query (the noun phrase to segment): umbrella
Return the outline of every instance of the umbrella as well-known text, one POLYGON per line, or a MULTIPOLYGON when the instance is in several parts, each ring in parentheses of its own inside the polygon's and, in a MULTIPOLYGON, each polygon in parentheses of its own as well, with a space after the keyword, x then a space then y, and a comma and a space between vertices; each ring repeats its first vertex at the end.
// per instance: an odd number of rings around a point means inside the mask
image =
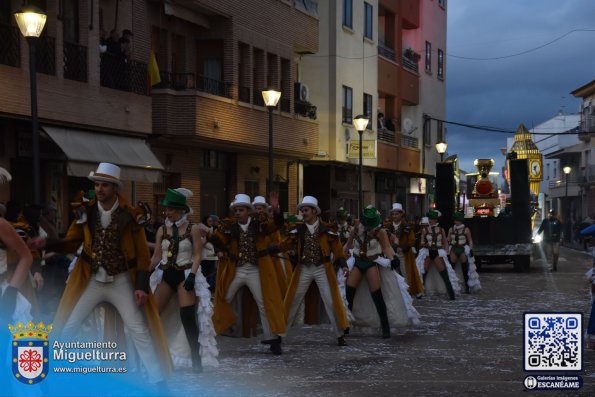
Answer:
POLYGON ((585 228, 580 231, 581 236, 595 236, 595 223, 585 228))

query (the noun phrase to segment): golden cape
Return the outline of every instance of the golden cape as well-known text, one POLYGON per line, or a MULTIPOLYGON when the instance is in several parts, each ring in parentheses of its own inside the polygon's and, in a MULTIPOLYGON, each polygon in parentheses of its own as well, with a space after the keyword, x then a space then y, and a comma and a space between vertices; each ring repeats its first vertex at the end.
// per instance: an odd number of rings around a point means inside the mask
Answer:
MULTIPOLYGON (((330 288, 337 325, 341 329, 345 329, 349 327, 344 304, 340 292, 334 266, 329 259, 332 253, 334 262, 343 265, 345 260, 344 254, 337 234, 333 232, 325 225, 320 222, 319 231, 319 240, 323 258, 325 258, 323 264, 330 288)), ((301 272, 301 261, 303 245, 303 233, 306 233, 306 225, 301 224, 296 227, 285 240, 281 243, 281 247, 284 251, 291 250, 297 253, 297 265, 294 269, 284 301, 285 316, 288 317, 294 300, 301 272)))
MULTIPOLYGON (((136 266, 129 269, 132 285, 135 285, 137 272, 150 271, 150 258, 145 236, 144 229, 136 223, 134 218, 135 210, 127 204, 124 198, 118 194, 119 207, 124 210, 121 234, 121 247, 126 263, 136 262, 136 266)), ((53 325, 55 332, 59 334, 87 286, 92 273, 91 265, 80 255, 71 273, 55 317, 53 325)), ((89 254, 92 252, 92 234, 90 224, 94 224, 94 220, 97 212, 96 203, 91 202, 89 207, 88 216, 89 221, 78 225, 75 220, 71 225, 64 239, 51 244, 51 249, 57 252, 75 252, 82 243, 84 251, 89 254)), ((157 305, 149 288, 148 299, 144 309, 155 348, 165 374, 171 373, 173 367, 165 335, 159 315, 157 305)))
MULTIPOLYGON (((235 223, 224 231, 220 230, 215 231, 213 241, 218 248, 223 248, 226 254, 219 262, 215 295, 213 322, 217 334, 221 334, 236 323, 236 316, 232 307, 225 298, 228 289, 235 276, 237 259, 239 254, 238 241, 239 225, 235 223)), ((273 334, 282 335, 286 333, 286 321, 282 306, 282 295, 275 265, 270 255, 265 255, 258 258, 259 273, 266 316, 273 334)), ((252 219, 249 227, 254 228, 256 233, 256 252, 267 250, 271 241, 267 236, 277 231, 277 227, 272 220, 262 223, 255 219, 252 219)))
MULTIPOLYGON (((405 269, 406 277, 409 288, 409 294, 415 296, 424 292, 424 287, 415 262, 415 255, 411 248, 414 247, 416 242, 415 233, 413 229, 413 225, 404 224, 404 226, 409 226, 408 232, 405 236, 401 236, 399 243, 399 247, 401 248, 405 263, 403 265, 405 269)), ((391 222, 386 228, 390 234, 395 234, 394 226, 391 222)))

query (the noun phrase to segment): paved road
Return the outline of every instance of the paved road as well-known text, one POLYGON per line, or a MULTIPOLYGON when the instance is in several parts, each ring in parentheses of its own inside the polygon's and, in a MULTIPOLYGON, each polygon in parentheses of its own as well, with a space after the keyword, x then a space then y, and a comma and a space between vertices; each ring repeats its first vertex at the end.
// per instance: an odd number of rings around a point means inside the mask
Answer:
MULTIPOLYGON (((591 267, 591 259, 584 253, 563 248, 558 272, 550 273, 542 260, 533 260, 530 273, 514 273, 510 267, 486 267, 480 275, 483 288, 478 295, 464 295, 453 302, 438 297, 416 300, 415 305, 422 317, 420 325, 388 340, 355 331, 348 337, 348 347, 337 347, 326 326, 306 326, 293 329, 284 342, 284 355, 274 357, 255 339, 219 337, 220 368, 196 375, 185 372, 177 372, 171 382, 172 393, 179 396, 199 395, 230 396, 400 396, 452 395, 461 396, 494 395, 502 396, 526 395, 523 385, 523 313, 527 311, 578 311, 589 314, 589 287, 583 275, 591 267)), ((583 378, 586 384, 581 391, 571 395, 595 395, 595 350, 584 350, 583 378)))

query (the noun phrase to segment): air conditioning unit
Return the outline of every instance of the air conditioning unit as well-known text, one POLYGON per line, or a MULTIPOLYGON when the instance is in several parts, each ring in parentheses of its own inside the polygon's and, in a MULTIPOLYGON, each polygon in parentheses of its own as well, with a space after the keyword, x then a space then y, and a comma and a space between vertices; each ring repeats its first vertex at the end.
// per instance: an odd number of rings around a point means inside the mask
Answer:
POLYGON ((309 101, 309 88, 305 84, 298 82, 296 82, 294 86, 295 98, 296 101, 306 102, 309 101))

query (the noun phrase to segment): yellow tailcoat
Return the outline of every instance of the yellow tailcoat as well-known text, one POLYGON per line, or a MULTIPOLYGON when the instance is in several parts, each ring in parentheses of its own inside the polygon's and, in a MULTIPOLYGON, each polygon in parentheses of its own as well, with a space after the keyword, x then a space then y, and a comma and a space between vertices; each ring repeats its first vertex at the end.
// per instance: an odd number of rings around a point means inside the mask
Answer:
MULTIPOLYGON (((218 250, 222 250, 227 254, 219 260, 216 287, 213 321, 217 334, 223 333, 236 322, 236 317, 232 307, 225 298, 228 289, 235 276, 237 259, 239 252, 238 248, 239 236, 239 224, 235 223, 224 230, 215 230, 213 241, 218 250)), ((282 304, 283 300, 274 263, 270 255, 259 256, 257 265, 259 269, 259 273, 266 316, 273 334, 282 335, 286 333, 286 322, 282 304)), ((252 219, 249 227, 254 229, 256 236, 256 250, 259 252, 267 250, 271 241, 268 236, 279 229, 272 219, 262 223, 256 219, 252 219)))
MULTIPOLYGON (((150 272, 150 257, 145 235, 143 228, 137 224, 134 218, 135 210, 126 203, 124 198, 118 195, 119 207, 125 210, 120 220, 121 232, 121 247, 126 263, 137 263, 128 270, 134 287, 135 285, 137 272, 150 272)), ((59 334, 73 310, 80 297, 85 290, 92 274, 91 265, 84 259, 86 255, 80 255, 76 265, 71 273, 55 317, 53 325, 55 332, 59 334)), ((88 222, 79 224, 74 221, 71 225, 64 239, 48 245, 53 251, 67 253, 76 251, 82 243, 84 251, 90 256, 92 252, 93 237, 92 230, 97 212, 96 203, 90 202, 88 214, 88 222)), ((169 374, 172 370, 172 364, 166 338, 159 315, 157 306, 149 287, 148 299, 144 309, 157 354, 160 360, 164 373, 169 374)))
MULTIPOLYGON (((416 240, 413 225, 402 222, 404 227, 399 240, 399 249, 400 247, 405 261, 404 265, 407 278, 407 282, 409 286, 409 293, 414 296, 424 292, 423 283, 419 274, 415 261, 415 255, 411 248, 415 246, 416 240)), ((389 234, 395 234, 396 232, 392 221, 386 228, 389 234)), ((396 254, 397 252, 396 247, 393 247, 396 254)))
MULTIPOLYGON (((345 259, 342 247, 339 240, 339 236, 327 226, 321 222, 319 226, 319 240, 323 258, 323 262, 331 293, 337 324, 340 329, 345 329, 349 327, 345 307, 340 292, 337 280, 334 266, 330 259, 333 254, 333 262, 343 267, 345 263, 345 259)), ((294 230, 290 231, 289 235, 281 244, 281 248, 285 251, 291 250, 296 253, 295 257, 297 261, 297 265, 294 269, 284 301, 285 316, 288 317, 293 303, 301 271, 301 261, 303 246, 303 235, 307 232, 307 226, 303 224, 298 224, 294 230)))

